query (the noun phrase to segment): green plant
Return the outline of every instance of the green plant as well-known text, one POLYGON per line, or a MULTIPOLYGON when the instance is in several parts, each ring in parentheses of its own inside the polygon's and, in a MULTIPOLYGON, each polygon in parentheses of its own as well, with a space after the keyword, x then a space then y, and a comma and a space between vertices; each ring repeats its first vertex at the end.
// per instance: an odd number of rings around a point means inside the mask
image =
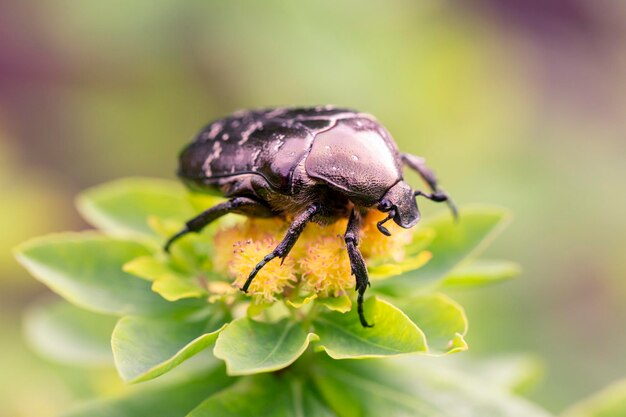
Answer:
POLYGON ((38 304, 27 314, 26 327, 30 342, 44 355, 62 362, 106 365, 110 360, 109 338, 112 346, 114 364, 123 380, 131 383, 148 382, 114 398, 96 400, 68 412, 67 416, 340 416, 410 415, 415 416, 548 416, 544 411, 511 393, 525 377, 521 370, 502 378, 439 356, 466 350, 467 319, 461 306, 443 293, 447 290, 481 286, 511 278, 518 270, 511 262, 476 260, 476 256, 507 225, 507 211, 491 207, 463 208, 459 224, 454 224, 447 214, 424 220, 409 239, 387 256, 374 248, 392 241, 370 241, 368 267, 373 281, 365 307, 374 328, 361 328, 344 283, 340 259, 328 252, 334 243, 332 229, 315 228, 291 256, 301 263, 289 266, 294 274, 288 275, 277 265, 261 278, 252 298, 241 293, 231 285, 239 270, 249 271, 246 259, 256 256, 254 246, 240 239, 250 238, 257 243, 280 232, 280 224, 264 226, 227 217, 204 232, 181 240, 167 256, 162 250, 163 239, 196 212, 216 202, 213 197, 189 195, 175 182, 146 179, 123 179, 87 191, 78 198, 79 212, 100 231, 57 234, 27 241, 16 249, 17 258, 30 273, 66 300, 38 304), (242 258, 232 259, 227 268, 224 261, 235 243, 242 258), (321 269, 328 275, 314 277, 321 269), (330 281, 337 286, 319 286, 330 281))

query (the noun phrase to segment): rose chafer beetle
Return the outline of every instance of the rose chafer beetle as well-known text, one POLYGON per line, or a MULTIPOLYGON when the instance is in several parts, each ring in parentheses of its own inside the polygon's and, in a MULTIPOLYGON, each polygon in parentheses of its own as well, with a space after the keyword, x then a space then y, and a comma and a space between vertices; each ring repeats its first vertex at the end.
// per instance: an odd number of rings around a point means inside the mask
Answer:
POLYGON ((421 196, 436 202, 447 202, 456 217, 456 209, 447 194, 439 188, 434 174, 425 164, 423 158, 400 152, 388 131, 369 114, 330 106, 321 106, 310 108, 282 108, 236 112, 231 116, 209 123, 180 154, 179 176, 192 190, 216 193, 230 199, 208 209, 188 221, 183 229, 168 240, 164 249, 168 251, 173 242, 190 232, 199 232, 210 223, 229 212, 254 217, 269 217, 280 216, 291 221, 285 236, 275 249, 261 260, 251 272, 242 289, 245 293, 258 272, 273 258, 286 258, 307 223, 329 224, 343 217, 349 219, 344 237, 358 296, 357 308, 361 324, 370 328, 363 311, 363 298, 369 283, 366 265, 358 248, 360 224, 364 211, 376 209, 389 215, 377 224, 379 232, 390 236, 383 223, 392 220, 405 229, 413 226, 421 219, 415 197, 421 196), (403 165, 417 171, 432 192, 415 191, 403 179, 403 165))

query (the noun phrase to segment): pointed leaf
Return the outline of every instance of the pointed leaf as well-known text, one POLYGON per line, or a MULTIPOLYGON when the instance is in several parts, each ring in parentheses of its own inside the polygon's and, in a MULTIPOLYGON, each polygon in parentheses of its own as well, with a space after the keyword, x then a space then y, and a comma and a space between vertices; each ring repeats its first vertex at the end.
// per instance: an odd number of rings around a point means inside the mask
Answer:
POLYGON ((335 359, 384 357, 408 353, 423 352, 427 350, 426 342, 423 332, 400 310, 386 301, 371 297, 364 303, 364 308, 368 322, 373 323, 375 327, 365 328, 361 326, 355 309, 346 314, 335 312, 325 312, 314 319, 315 333, 319 335, 319 343, 330 356, 335 359))
POLYGON ((467 345, 463 337, 467 333, 468 322, 463 308, 451 299, 443 294, 426 294, 402 301, 401 306, 402 311, 425 333, 428 346, 428 353, 438 355, 467 350, 467 345))
POLYGON ((294 362, 306 349, 311 339, 314 335, 306 332, 298 323, 285 319, 272 323, 258 322, 244 317, 233 321, 219 335, 214 351, 215 356, 226 361, 227 370, 230 375, 241 375, 273 371, 284 368, 294 362))
POLYGON ((508 280, 516 276, 520 273, 520 266, 514 262, 497 260, 481 260, 479 259, 468 265, 461 265, 450 273, 440 284, 442 289, 460 289, 493 284, 508 280))
POLYGON ((148 216, 185 221, 193 216, 194 212, 186 197, 186 193, 182 185, 177 182, 159 179, 139 178, 124 178, 91 188, 82 193, 77 200, 77 207, 82 216, 94 226, 104 231, 120 236, 153 236, 154 233, 147 223, 148 216))
POLYGON ((81 365, 102 366, 111 365, 113 361, 110 344, 111 334, 115 325, 116 317, 93 313, 79 308, 63 301, 46 301, 37 303, 29 308, 24 319, 25 333, 30 345, 40 354, 52 360, 74 365, 81 365))
POLYGON ((132 260, 123 266, 123 270, 136 276, 152 282, 152 290, 160 295, 167 300, 171 301, 175 301, 186 298, 198 298, 207 296, 206 282, 204 282, 198 277, 176 271, 163 261, 158 260, 151 256, 144 256, 132 260))
POLYGON ((317 299, 318 295, 314 293, 313 294, 296 296, 291 298, 286 301, 287 305, 288 305, 295 308, 300 308, 310 303, 314 300, 317 299))
POLYGON ((193 321, 189 320, 183 320, 129 316, 120 319, 113 332, 111 343, 116 366, 121 378, 128 382, 140 382, 155 378, 171 370, 194 355, 212 345, 225 324, 222 315, 211 318, 193 321))
POLYGON ((184 380, 165 384, 158 384, 154 386, 137 388, 122 396, 115 398, 88 402, 62 415, 62 417, 145 417, 149 416, 168 417, 179 417, 184 416, 206 398, 215 393, 220 391, 233 383, 234 379, 226 376, 222 366, 213 371, 194 376, 188 377, 184 380))
POLYGON ((475 257, 499 234, 508 223, 510 217, 508 211, 500 208, 476 207, 461 210, 460 219, 456 222, 450 218, 449 212, 426 221, 424 225, 435 230, 436 236, 427 249, 432 253, 433 257, 426 265, 418 270, 376 283, 375 290, 390 294, 406 296, 407 292, 415 292, 427 286, 433 286, 446 277, 458 265, 475 257))
POLYGON ((321 304, 329 310, 334 311, 341 313, 346 313, 352 309, 352 300, 347 295, 344 295, 337 297, 321 298, 316 301, 321 304))
POLYGON ((428 251, 422 251, 399 262, 384 263, 376 266, 368 267, 369 275, 372 281, 381 280, 413 271, 419 269, 429 262, 433 255, 428 251))
POLYGON ((155 314, 175 311, 185 307, 185 304, 168 302, 158 295, 151 291, 149 283, 122 271, 122 266, 131 259, 148 254, 149 250, 139 243, 132 241, 112 238, 89 232, 57 234, 31 240, 19 246, 16 250, 16 258, 31 274, 67 300, 81 307, 96 312, 121 315, 128 314, 155 314))

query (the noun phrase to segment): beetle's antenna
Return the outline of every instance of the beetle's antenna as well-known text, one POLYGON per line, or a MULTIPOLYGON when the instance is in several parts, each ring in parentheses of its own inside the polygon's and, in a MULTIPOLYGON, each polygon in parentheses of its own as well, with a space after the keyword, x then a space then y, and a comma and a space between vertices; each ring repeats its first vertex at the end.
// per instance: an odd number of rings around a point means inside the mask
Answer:
POLYGON ((421 191, 415 191, 414 194, 415 197, 422 196, 432 201, 437 202, 446 202, 452 214, 455 221, 458 221, 459 217, 458 209, 456 205, 453 201, 445 192, 441 191, 437 191, 430 194, 425 193, 421 191))
POLYGON ((389 212, 388 216, 384 219, 378 222, 377 223, 377 227, 380 232, 386 236, 391 236, 391 234, 388 229, 383 226, 383 224, 392 219, 396 214, 396 210, 392 208, 389 212))

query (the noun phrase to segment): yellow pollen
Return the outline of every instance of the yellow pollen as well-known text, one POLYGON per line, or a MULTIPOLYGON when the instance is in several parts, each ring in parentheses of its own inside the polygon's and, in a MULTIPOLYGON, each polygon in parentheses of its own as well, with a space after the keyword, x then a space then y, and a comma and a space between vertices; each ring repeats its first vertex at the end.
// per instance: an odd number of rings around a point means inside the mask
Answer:
MULTIPOLYGON (((296 280, 295 267, 295 262, 291 258, 287 257, 281 266, 281 259, 276 258, 267 263, 258 273, 252 282, 249 288, 249 293, 253 295, 257 302, 264 301, 271 302, 276 300, 276 295, 282 293, 286 288, 293 287, 296 280)), ((242 288, 252 270, 267 254, 271 253, 278 243, 275 238, 270 237, 262 240, 254 241, 250 239, 245 241, 236 243, 234 247, 234 253, 231 261, 228 266, 228 274, 235 277, 234 286, 242 288)))
MULTIPOLYGON (((312 292, 321 297, 338 297, 348 293, 355 285, 343 235, 347 226, 347 219, 341 219, 329 225, 308 224, 282 265, 280 259, 275 259, 266 264, 259 272, 250 285, 249 292, 257 303, 274 301, 288 289, 299 285, 303 290, 312 292)), ((279 218, 271 219, 250 219, 231 227, 223 229, 216 233, 214 243, 214 266, 216 271, 234 278, 234 286, 241 288, 258 262, 272 252, 285 235, 289 223, 279 218)), ((363 218, 359 247, 365 259, 380 258, 393 259, 400 262, 404 257, 404 246, 412 241, 412 231, 401 228, 391 221, 384 225, 393 233, 391 237, 383 236, 375 225, 387 215, 371 209, 363 218)))
POLYGON ((354 280, 351 275, 351 269, 349 259, 343 237, 339 236, 322 236, 309 243, 306 249, 305 255, 299 261, 299 266, 302 273, 302 277, 306 287, 309 288, 322 297, 327 297, 331 296, 336 297, 346 294, 347 289, 354 287, 354 280))

